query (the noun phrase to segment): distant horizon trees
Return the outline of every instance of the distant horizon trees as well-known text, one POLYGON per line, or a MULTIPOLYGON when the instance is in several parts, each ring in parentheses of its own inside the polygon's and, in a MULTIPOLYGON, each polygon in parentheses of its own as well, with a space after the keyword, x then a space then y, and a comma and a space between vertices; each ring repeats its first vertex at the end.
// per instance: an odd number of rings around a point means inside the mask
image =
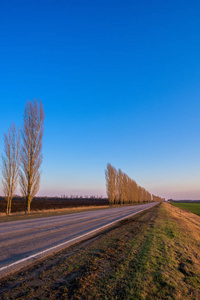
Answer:
POLYGON ((109 202, 109 205, 124 205, 136 203, 141 203, 155 201, 153 202, 164 201, 165 199, 158 196, 153 195, 144 188, 138 185, 135 180, 131 179, 127 174, 123 173, 120 168, 117 172, 115 167, 108 163, 105 171, 106 187, 107 194, 109 202))
POLYGON ((154 203, 155 202, 161 202, 165 201, 165 198, 162 198, 158 196, 152 195, 154 203))

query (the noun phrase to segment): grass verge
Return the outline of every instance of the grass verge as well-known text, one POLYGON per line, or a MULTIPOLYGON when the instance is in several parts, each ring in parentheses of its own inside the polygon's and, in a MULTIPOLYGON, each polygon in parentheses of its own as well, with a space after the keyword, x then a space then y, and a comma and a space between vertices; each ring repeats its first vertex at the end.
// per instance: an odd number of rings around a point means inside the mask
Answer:
POLYGON ((135 217, 132 221, 124 222, 121 226, 99 236, 94 239, 66 249, 28 269, 13 275, 0 282, 0 292, 3 300, 14 299, 137 299, 200 299, 200 245, 200 218, 190 214, 168 204, 163 204, 135 217))
POLYGON ((187 203, 171 202, 172 205, 186 210, 191 212, 200 216, 200 203, 187 203))

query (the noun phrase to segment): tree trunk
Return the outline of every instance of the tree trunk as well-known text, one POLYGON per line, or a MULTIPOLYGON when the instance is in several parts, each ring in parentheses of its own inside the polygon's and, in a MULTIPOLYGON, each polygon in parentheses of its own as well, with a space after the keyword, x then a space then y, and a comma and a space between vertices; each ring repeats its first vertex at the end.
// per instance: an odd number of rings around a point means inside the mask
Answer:
POLYGON ((25 214, 30 214, 30 205, 31 201, 29 196, 27 196, 26 199, 26 209, 25 214))
POLYGON ((11 199, 8 199, 7 202, 7 207, 6 214, 9 215, 11 214, 11 199))
POLYGON ((9 201, 7 201, 7 206, 6 215, 9 215, 9 201))
POLYGON ((11 203, 12 199, 10 199, 9 202, 8 214, 10 215, 11 213, 11 203))

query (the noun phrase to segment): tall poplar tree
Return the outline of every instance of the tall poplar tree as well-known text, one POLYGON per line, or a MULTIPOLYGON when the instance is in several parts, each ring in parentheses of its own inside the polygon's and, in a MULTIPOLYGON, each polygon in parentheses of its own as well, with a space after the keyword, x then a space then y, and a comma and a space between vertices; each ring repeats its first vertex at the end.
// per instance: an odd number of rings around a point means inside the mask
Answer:
POLYGON ((19 168, 20 164, 20 130, 16 131, 16 129, 14 123, 13 123, 11 127, 8 130, 8 134, 4 134, 4 153, 2 156, 2 180, 4 197, 5 197, 7 204, 7 208, 6 212, 8 216, 11 212, 11 208, 12 200, 15 195, 16 190, 18 181, 19 168))
POLYGON ((107 193, 110 205, 113 205, 115 201, 116 189, 116 171, 114 167, 109 163, 107 165, 107 169, 105 171, 106 185, 107 193))
POLYGON ((36 195, 39 189, 40 181, 40 171, 39 171, 42 161, 42 142, 44 126, 44 115, 43 106, 41 102, 38 104, 37 100, 32 101, 27 101, 24 112, 24 121, 22 133, 22 144, 21 161, 22 165, 20 175, 20 180, 21 190, 26 202, 26 214, 30 214, 30 205, 34 196, 36 195))

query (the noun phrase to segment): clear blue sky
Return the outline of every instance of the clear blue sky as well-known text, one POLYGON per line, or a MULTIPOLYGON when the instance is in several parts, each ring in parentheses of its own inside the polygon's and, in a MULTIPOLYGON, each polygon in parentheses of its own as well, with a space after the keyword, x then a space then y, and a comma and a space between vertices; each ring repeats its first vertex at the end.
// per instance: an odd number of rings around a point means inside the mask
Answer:
POLYGON ((41 99, 44 105, 45 117, 45 128, 43 144, 43 159, 40 195, 69 195, 73 194, 86 195, 105 195, 105 184, 104 171, 108 162, 125 172, 148 190, 163 197, 177 199, 181 198, 200 199, 200 1, 113 1, 109 0, 55 1, 0 1, 0 153, 3 148, 3 134, 13 121, 20 127, 22 123, 24 106, 27 100, 41 99))

